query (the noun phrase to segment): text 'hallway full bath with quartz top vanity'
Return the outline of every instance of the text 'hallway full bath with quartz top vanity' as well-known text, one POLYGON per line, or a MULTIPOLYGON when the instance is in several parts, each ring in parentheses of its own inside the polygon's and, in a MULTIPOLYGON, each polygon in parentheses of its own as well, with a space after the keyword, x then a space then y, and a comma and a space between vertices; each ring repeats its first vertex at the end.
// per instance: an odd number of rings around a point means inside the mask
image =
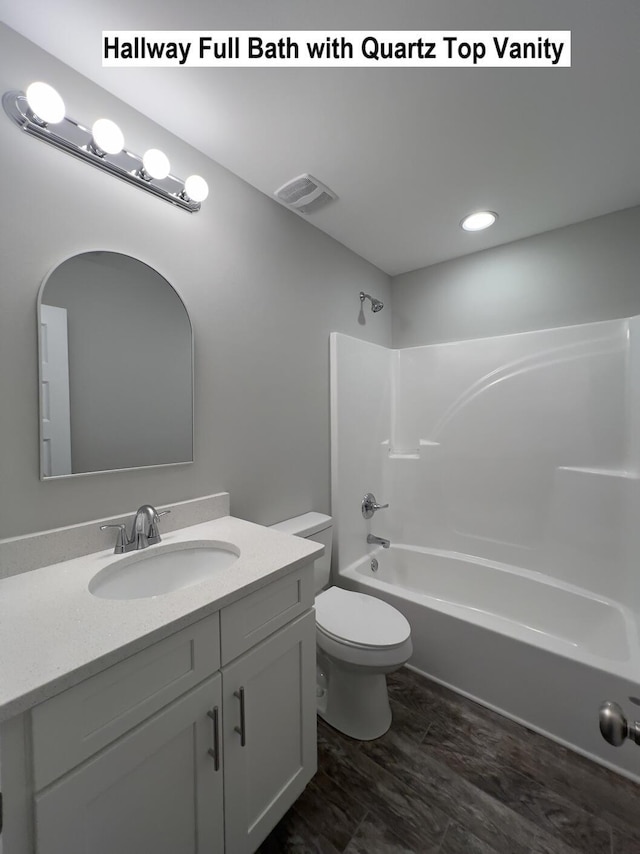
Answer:
POLYGON ((0 854, 640 854, 640 186, 638 182, 637 3, 410 1, 183 3, 5 0, 0 28, 2 208, 0 299, 0 854), (301 57, 221 58, 225 44, 287 41, 297 35, 301 57), (545 33, 563 33, 562 63, 515 55, 521 45, 543 45, 545 33), (439 24, 473 29, 422 33, 439 57, 400 56, 415 31, 439 24), (117 43, 163 47, 163 56, 130 57, 99 54, 117 43), (365 42, 399 48, 395 56, 346 56, 365 42), (476 53, 484 43, 499 59, 476 53))

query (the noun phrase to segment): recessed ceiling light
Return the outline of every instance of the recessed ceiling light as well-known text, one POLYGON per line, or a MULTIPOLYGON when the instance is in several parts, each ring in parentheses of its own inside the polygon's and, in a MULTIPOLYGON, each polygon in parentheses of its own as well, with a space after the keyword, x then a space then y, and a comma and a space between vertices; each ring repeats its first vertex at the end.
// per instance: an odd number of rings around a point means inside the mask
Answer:
POLYGON ((467 231, 477 231, 485 229, 494 224, 498 217, 497 213, 490 211, 478 211, 468 215, 462 220, 460 224, 463 229, 467 231))

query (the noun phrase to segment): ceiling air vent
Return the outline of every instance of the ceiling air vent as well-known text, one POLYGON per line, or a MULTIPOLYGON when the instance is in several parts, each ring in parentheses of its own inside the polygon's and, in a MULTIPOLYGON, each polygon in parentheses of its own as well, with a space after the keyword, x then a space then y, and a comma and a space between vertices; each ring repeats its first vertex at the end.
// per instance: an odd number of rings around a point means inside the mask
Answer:
POLYGON ((309 174, 303 174, 291 180, 276 190, 274 194, 278 199, 291 208, 301 213, 306 214, 314 212, 330 202, 337 199, 337 195, 326 186, 309 174))

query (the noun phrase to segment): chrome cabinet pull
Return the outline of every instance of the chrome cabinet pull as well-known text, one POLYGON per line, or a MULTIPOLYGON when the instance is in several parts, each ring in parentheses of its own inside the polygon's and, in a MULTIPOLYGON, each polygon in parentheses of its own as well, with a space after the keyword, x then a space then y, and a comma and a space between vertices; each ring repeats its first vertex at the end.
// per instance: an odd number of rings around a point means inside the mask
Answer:
POLYGON ((240 726, 235 726, 234 731, 241 735, 241 746, 245 747, 246 743, 245 711, 245 699, 244 688, 240 687, 239 691, 234 691, 234 696, 240 700, 240 726))
POLYGON ((214 760, 214 765, 215 771, 218 771, 220 767, 220 754, 219 731, 219 710, 216 705, 212 710, 207 711, 207 715, 212 719, 213 733, 213 748, 208 748, 208 753, 214 760))

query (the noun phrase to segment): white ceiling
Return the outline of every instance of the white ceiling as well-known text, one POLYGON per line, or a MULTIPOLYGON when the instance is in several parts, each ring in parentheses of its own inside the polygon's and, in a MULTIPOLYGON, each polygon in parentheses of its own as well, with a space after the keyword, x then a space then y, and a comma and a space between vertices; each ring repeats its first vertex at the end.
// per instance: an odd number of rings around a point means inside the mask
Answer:
POLYGON ((383 270, 393 275, 640 203, 640 3, 636 0, 330 0, 183 0, 161 6, 152 0, 110 0, 105 4, 76 0, 0 0, 2 21, 269 195, 288 179, 308 171, 337 192, 339 201, 305 218, 383 270), (432 69, 281 68, 265 69, 103 69, 99 62, 102 29, 179 30, 572 30, 572 68, 432 69), (464 213, 484 207, 497 211, 501 219, 487 233, 467 234, 458 227, 464 213))

